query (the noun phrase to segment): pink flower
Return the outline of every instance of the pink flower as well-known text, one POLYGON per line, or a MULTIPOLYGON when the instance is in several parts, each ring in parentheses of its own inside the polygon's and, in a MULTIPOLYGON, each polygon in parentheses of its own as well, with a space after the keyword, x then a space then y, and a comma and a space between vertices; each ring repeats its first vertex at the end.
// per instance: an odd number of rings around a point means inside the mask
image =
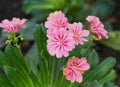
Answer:
POLYGON ((72 82, 70 83, 72 83, 76 81, 76 82, 81 83, 83 78, 82 75, 84 72, 90 68, 90 66, 87 62, 86 58, 84 57, 83 57, 80 59, 74 56, 68 61, 66 68, 63 69, 63 74, 64 74, 66 79, 70 81, 72 82))
POLYGON ((53 35, 49 36, 49 37, 47 41, 47 49, 50 55, 51 53, 52 56, 56 55, 57 58, 59 58, 63 56, 66 57, 69 55, 69 51, 71 51, 74 47, 74 41, 71 35, 67 34, 67 32, 65 31, 59 31, 57 32, 53 35))
POLYGON ((1 22, 3 23, 0 23, 0 27, 4 29, 4 31, 9 32, 18 32, 20 29, 25 28, 25 22, 28 20, 24 19, 20 20, 19 18, 13 18, 12 21, 10 21, 6 19, 1 22))
POLYGON ((45 27, 49 29, 59 30, 60 29, 66 28, 68 24, 67 19, 64 14, 65 13, 63 13, 60 11, 56 11, 53 13, 51 13, 47 19, 47 21, 45 23, 45 27))
POLYGON ((82 23, 78 22, 80 23, 69 24, 68 27, 73 34, 73 37, 76 45, 81 44, 81 45, 85 43, 83 42, 88 40, 87 39, 83 38, 89 35, 89 31, 87 30, 82 30, 83 26, 82 23))
POLYGON ((104 26, 101 22, 98 17, 94 16, 89 16, 85 19, 91 24, 91 28, 92 32, 98 36, 98 39, 102 39, 102 37, 105 37, 107 40, 109 38, 107 34, 109 33, 104 29, 104 26))
POLYGON ((59 31, 63 31, 67 32, 65 28, 60 28, 59 30, 57 29, 47 29, 47 36, 48 38, 52 36, 50 35, 55 35, 55 33, 59 31))

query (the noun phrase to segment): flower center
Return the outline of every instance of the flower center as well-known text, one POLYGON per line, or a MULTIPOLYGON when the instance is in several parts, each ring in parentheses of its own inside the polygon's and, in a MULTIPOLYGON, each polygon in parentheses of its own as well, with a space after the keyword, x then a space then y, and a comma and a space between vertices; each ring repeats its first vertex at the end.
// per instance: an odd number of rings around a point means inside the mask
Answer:
POLYGON ((60 40, 59 41, 59 45, 62 45, 64 42, 64 40, 62 39, 60 40))
POLYGON ((75 33, 73 37, 74 38, 79 38, 79 37, 78 33, 75 33))

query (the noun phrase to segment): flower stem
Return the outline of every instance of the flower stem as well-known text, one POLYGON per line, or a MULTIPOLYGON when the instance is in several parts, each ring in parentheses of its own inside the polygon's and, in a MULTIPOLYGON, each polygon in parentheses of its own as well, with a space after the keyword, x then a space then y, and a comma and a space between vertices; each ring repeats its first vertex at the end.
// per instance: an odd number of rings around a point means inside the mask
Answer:
POLYGON ((9 40, 10 38, 10 43, 11 41, 16 48, 17 48, 21 55, 23 55, 21 49, 20 48, 20 44, 18 43, 19 41, 18 37, 20 36, 17 37, 16 34, 18 33, 14 32, 10 35, 9 40))
POLYGON ((23 55, 21 49, 20 50, 20 45, 18 44, 16 44, 16 46, 18 50, 20 53, 21 54, 23 55))

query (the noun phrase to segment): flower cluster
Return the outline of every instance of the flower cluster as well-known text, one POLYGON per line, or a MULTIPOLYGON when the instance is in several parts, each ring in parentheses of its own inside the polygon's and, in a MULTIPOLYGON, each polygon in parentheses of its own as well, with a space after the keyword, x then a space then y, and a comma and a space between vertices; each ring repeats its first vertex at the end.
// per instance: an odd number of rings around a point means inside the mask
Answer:
POLYGON ((0 28, 3 28, 5 32, 18 32, 20 29, 25 28, 25 22, 28 20, 24 19, 20 20, 19 18, 15 18, 15 17, 11 20, 13 21, 10 21, 6 19, 1 22, 3 23, 0 23, 0 28))
MULTIPOLYGON (((83 30, 83 24, 80 22, 77 23, 75 22, 72 24, 69 23, 67 18, 65 17, 64 13, 63 13, 60 11, 55 11, 55 12, 50 14, 45 23, 45 27, 47 28, 47 38, 48 36, 47 45, 47 49, 50 55, 55 56, 56 54, 57 58, 61 58, 62 56, 66 57, 68 56, 70 51, 72 51, 73 48, 74 50, 75 45, 79 45, 78 44, 82 45, 88 40, 84 37, 87 37, 89 35, 89 31, 87 30, 83 30)), ((106 37, 104 38, 108 39, 107 31, 104 29, 104 25, 100 22, 99 18, 94 16, 89 16, 85 19, 91 24, 91 29, 94 34, 98 35, 98 37, 99 41, 102 37, 106 37)))
POLYGON ((68 61, 66 68, 63 69, 63 74, 64 74, 66 79, 70 81, 71 81, 71 83, 75 82, 75 81, 79 83, 81 83, 83 78, 82 75, 84 72, 90 68, 90 66, 87 62, 86 58, 84 57, 80 58, 80 59, 74 56, 68 61))
MULTIPOLYGON (((67 18, 65 16, 61 11, 55 11, 55 12, 50 14, 45 23, 45 27, 47 28, 47 38, 48 36, 47 44, 47 48, 48 52, 51 56, 55 56, 55 54, 57 58, 60 58, 64 56, 64 57, 68 57, 69 56, 69 52, 73 50, 76 47, 74 46, 79 44, 82 45, 87 41, 89 41, 85 38, 90 34, 89 30, 93 32, 90 32, 94 35, 93 40, 95 36, 98 40, 102 39, 102 37, 106 37, 104 38, 108 39, 107 31, 104 29, 104 25, 101 22, 98 17, 94 16, 89 16, 85 19, 90 23, 90 29, 86 30, 84 29, 83 31, 83 24, 80 22, 76 23, 75 21, 73 24, 69 23, 67 18), (96 36, 97 34, 97 38, 96 36)), ((87 63, 87 59, 85 57, 79 58, 78 58, 74 56, 71 58, 70 58, 66 66, 63 70, 63 74, 64 74, 66 79, 73 83, 73 82, 77 81, 75 82, 81 83, 83 78, 82 75, 84 72, 90 68, 90 65, 87 63)))
POLYGON ((65 13, 60 12, 62 11, 57 11, 55 12, 50 14, 45 23, 45 27, 48 28, 47 33, 48 40, 47 41, 47 47, 49 54, 53 56, 55 55, 58 57, 56 58, 61 58, 62 56, 67 57, 69 55, 69 51, 73 51, 71 50, 74 49, 75 45, 81 44, 81 45, 86 41, 88 41, 84 38, 89 35, 89 31, 87 30, 82 30, 83 26, 81 22, 77 23, 70 24, 67 20, 67 19, 64 14, 65 13))

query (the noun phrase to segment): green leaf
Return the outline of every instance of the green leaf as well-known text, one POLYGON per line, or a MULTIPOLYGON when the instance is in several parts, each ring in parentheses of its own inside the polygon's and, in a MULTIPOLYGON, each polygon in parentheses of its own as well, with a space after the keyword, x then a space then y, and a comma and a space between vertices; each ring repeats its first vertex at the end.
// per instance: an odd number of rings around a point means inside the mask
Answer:
POLYGON ((87 57, 88 63, 89 63, 91 68, 89 69, 92 69, 96 67, 98 65, 99 61, 99 57, 96 51, 95 50, 91 50, 93 51, 87 55, 87 57), (94 60, 94 61, 93 62, 93 60, 94 60))
POLYGON ((36 64, 34 65, 38 64, 38 52, 36 44, 33 44, 32 46, 25 56, 28 62, 29 62, 29 58, 32 58, 34 63, 36 64), (31 54, 32 54, 32 55, 31 56, 31 54))
POLYGON ((14 47, 10 44, 8 44, 5 50, 5 54, 7 58, 7 60, 9 63, 9 65, 17 69, 19 69, 27 72, 28 70, 28 66, 26 62, 24 57, 23 56, 18 50, 18 49, 14 47))
POLYGON ((55 86, 61 87, 65 87, 65 83, 64 85, 65 82, 67 85, 68 81, 64 78, 62 69, 65 64, 67 60, 67 58, 59 58, 61 59, 57 59, 56 66, 57 67, 53 66, 55 67, 55 72, 54 70, 55 75, 54 79, 55 77, 55 82, 53 87, 57 87, 55 86))
POLYGON ((25 56, 30 68, 30 70, 32 70, 35 74, 36 76, 38 73, 38 67, 37 67, 39 63, 38 62, 39 58, 38 57, 38 53, 37 49, 36 44, 33 44, 33 45, 30 49, 26 55, 27 56, 25 56), (31 56, 31 54, 32 54, 32 55, 31 56))
POLYGON ((9 63, 8 63, 5 55, 1 50, 0 52, 0 66, 4 67, 2 66, 5 65, 9 65, 9 63))
POLYGON ((30 71, 29 75, 31 79, 34 84, 35 87, 41 87, 41 81, 39 79, 39 75, 38 77, 39 74, 36 75, 32 72, 34 71, 30 71))
POLYGON ((102 87, 102 85, 98 82, 96 80, 92 82, 88 85, 86 86, 89 87, 102 87))
POLYGON ((94 67, 96 68, 92 70, 84 75, 84 81, 87 81, 98 80, 102 78, 104 77, 102 76, 104 76, 110 72, 113 67, 114 67, 116 62, 115 58, 109 57, 106 59, 100 64, 96 67, 94 67))
POLYGON ((113 81, 116 79, 116 74, 115 70, 111 70, 110 72, 101 79, 98 81, 101 83, 105 83, 113 81))
POLYGON ((108 82, 110 83, 106 83, 102 86, 105 87, 117 87, 119 86, 115 86, 114 83, 112 83, 108 82))
POLYGON ((114 6, 112 2, 111 1, 103 0, 105 1, 101 0, 99 0, 95 3, 94 4, 92 7, 93 15, 95 15, 102 19, 105 19, 111 16, 111 15, 114 10, 114 6))
POLYGON ((47 46, 46 48, 47 41, 46 30, 43 26, 42 23, 41 25, 37 25, 36 29, 34 33, 34 37, 38 50, 38 54, 44 55, 44 57, 48 58, 50 56, 47 51, 47 46))
POLYGON ((115 50, 120 51, 120 31, 111 31, 109 34, 109 39, 105 40, 106 39, 100 40, 100 43, 111 48, 115 50))
POLYGON ((35 41, 37 45, 39 58, 39 63, 40 67, 39 65, 40 69, 40 74, 41 76, 40 77, 42 85, 42 87, 47 87, 48 85, 49 78, 48 75, 49 74, 48 71, 49 73, 48 68, 48 60, 49 54, 47 53, 46 42, 47 38, 45 32, 45 27, 44 29, 42 25, 38 25, 34 33, 35 41))
POLYGON ((12 86, 9 81, 7 77, 3 71, 0 71, 0 87, 12 87, 12 86))
POLYGON ((34 86, 31 80, 27 75, 26 73, 26 75, 24 74, 25 75, 22 74, 17 70, 9 66, 4 66, 4 69, 7 76, 10 81, 11 84, 15 87, 34 87, 34 86))
POLYGON ((81 51, 83 51, 84 50, 81 45, 77 45, 70 53, 69 58, 74 55, 75 56, 79 57, 82 56, 81 51))

